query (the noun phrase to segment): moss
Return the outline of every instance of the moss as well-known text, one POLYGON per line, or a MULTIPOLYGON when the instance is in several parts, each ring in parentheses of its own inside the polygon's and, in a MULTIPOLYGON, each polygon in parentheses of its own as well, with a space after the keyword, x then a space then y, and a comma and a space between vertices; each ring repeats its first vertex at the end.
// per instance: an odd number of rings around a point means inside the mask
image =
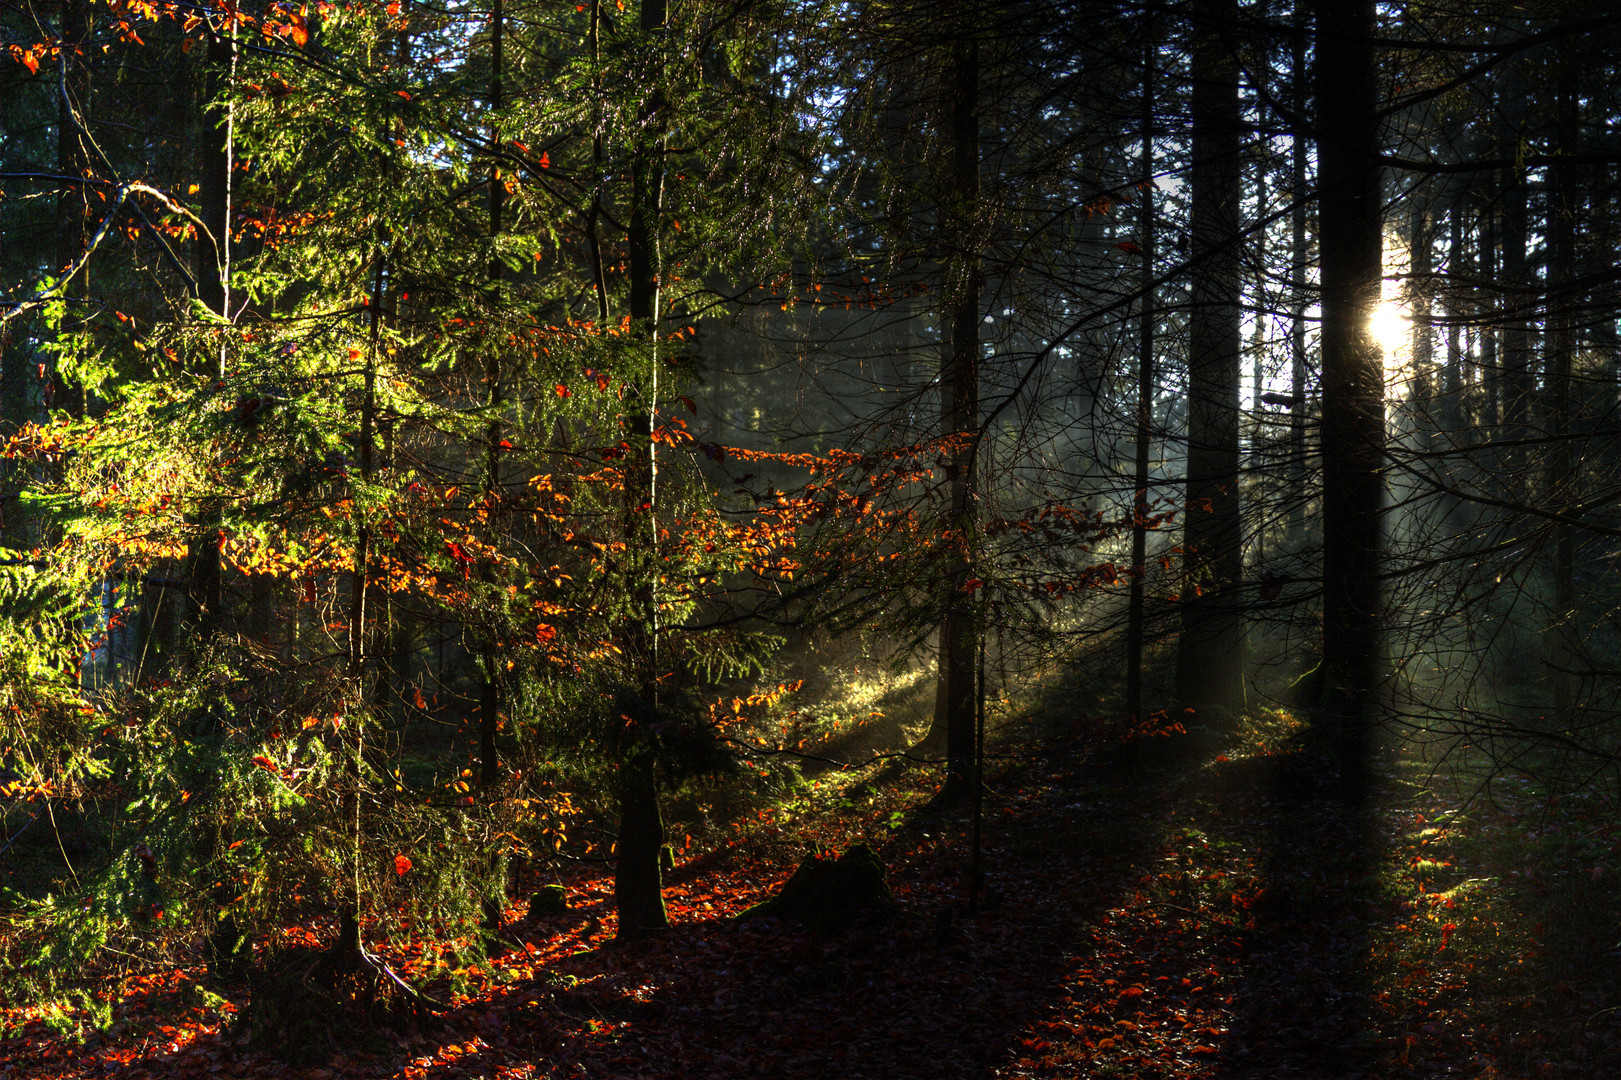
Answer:
POLYGON ((559 884, 544 885, 534 893, 531 899, 528 914, 532 918, 540 916, 565 913, 570 909, 565 887, 559 884))

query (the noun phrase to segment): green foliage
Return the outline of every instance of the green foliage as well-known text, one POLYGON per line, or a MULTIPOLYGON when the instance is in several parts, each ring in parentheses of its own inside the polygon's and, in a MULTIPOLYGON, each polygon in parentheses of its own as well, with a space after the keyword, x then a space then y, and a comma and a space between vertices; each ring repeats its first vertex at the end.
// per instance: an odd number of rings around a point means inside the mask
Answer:
MULTIPOLYGON (((97 272, 38 313, 35 348, 63 389, 54 418, 34 407, 13 445, 14 474, 40 549, 0 565, 0 762, 97 840, 73 858, 68 881, 6 898, 20 942, 7 990, 58 1000, 85 966, 176 956, 203 936, 214 960, 254 943, 266 986, 276 985, 280 928, 352 919, 385 937, 408 925, 475 942, 485 910, 501 907, 513 858, 545 858, 567 845, 584 810, 609 821, 616 764, 652 753, 667 785, 701 781, 735 767, 715 733, 714 684, 761 675, 781 639, 745 623, 722 585, 758 559, 762 541, 717 512, 718 497, 698 465, 681 392, 694 367, 685 319, 711 275, 736 271, 752 236, 785 261, 764 207, 787 210, 794 171, 760 163, 758 139, 810 147, 741 85, 767 81, 771 38, 757 14, 686 9, 661 39, 618 24, 592 60, 579 47, 583 17, 520 5, 508 8, 503 104, 490 105, 489 27, 483 15, 415 10, 408 28, 380 10, 330 9, 319 20, 320 53, 237 49, 234 80, 209 67, 219 50, 183 52, 195 87, 218 87, 223 98, 201 108, 230 118, 232 174, 171 175, 166 202, 142 201, 97 253, 97 272), (648 93, 654 80, 681 147, 666 155, 661 324, 626 320, 628 172, 649 150, 648 93), (233 209, 228 305, 210 299, 210 241, 186 235, 224 194, 233 209), (77 674, 91 644, 125 648, 93 690, 77 674), (492 780, 472 747, 492 730, 500 766, 492 780), (176 241, 200 244, 203 282, 187 253, 176 241), (89 598, 110 590, 113 620, 89 598)), ((174 110, 195 162, 213 161, 222 132, 191 98, 174 110)))

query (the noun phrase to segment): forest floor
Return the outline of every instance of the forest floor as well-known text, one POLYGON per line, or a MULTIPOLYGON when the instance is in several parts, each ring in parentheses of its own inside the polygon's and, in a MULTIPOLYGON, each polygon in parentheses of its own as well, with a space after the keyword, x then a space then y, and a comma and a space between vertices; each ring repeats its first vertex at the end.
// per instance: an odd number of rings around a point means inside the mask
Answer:
MULTIPOLYGON (((1377 810, 1361 823, 1319 789, 1317 769, 1299 755, 1213 757, 1147 773, 1099 761, 1079 735, 1011 747, 987 785, 983 852, 995 909, 970 916, 964 904, 968 818, 926 808, 933 772, 906 763, 734 823, 729 839, 668 875, 669 932, 637 943, 614 944, 610 879, 598 871, 565 876, 572 910, 531 921, 516 904, 508 951, 469 971, 451 1012, 416 1025, 370 1026, 326 1046, 297 1048, 314 1066, 292 1066, 233 1019, 235 1005, 200 987, 201 967, 124 979, 112 1026, 77 1041, 39 1020, 0 1044, 0 1077, 398 1077, 407 1080, 556 1077, 1143 1078, 1335 1078, 1621 1076, 1614 809, 1596 796, 1548 800, 1514 776, 1464 802, 1409 755, 1396 755, 1378 788, 1377 810), (818 933, 773 918, 731 918, 775 889, 813 845, 842 849, 862 839, 887 863, 896 904, 841 931, 818 933)), ((314 946, 322 927, 289 928, 314 946)), ((390 960, 410 972, 413 954, 399 951, 390 960)))

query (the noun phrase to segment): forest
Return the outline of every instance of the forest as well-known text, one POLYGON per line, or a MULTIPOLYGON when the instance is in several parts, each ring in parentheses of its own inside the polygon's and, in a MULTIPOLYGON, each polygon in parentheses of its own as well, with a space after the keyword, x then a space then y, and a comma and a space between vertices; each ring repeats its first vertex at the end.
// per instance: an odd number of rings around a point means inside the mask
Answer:
POLYGON ((317 0, 0 0, 0 1076, 502 1077, 1513 1078, 1621 1075, 1621 73, 1621 9, 1569 0, 317 0))

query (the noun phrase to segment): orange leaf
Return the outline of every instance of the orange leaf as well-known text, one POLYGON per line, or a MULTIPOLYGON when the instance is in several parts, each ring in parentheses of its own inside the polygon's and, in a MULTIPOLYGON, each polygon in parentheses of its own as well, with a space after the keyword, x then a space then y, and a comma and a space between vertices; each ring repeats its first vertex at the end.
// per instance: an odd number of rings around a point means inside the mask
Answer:
POLYGON ((539 160, 539 163, 542 168, 549 168, 549 154, 543 151, 543 152, 539 160))
POLYGON ((409 858, 403 854, 398 854, 394 860, 394 867, 396 874, 402 876, 410 870, 413 864, 409 858))

